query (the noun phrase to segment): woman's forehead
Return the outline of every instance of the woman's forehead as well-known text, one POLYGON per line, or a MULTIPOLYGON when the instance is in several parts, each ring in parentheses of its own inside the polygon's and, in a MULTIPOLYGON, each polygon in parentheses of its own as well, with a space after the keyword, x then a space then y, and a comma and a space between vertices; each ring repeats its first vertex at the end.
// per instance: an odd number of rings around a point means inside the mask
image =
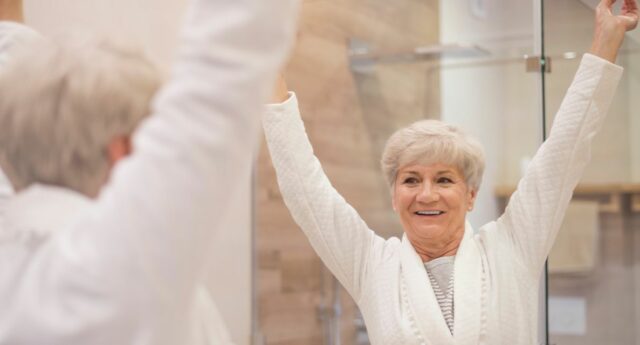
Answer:
POLYGON ((403 174, 429 175, 452 174, 462 176, 462 174, 457 166, 453 165, 449 163, 442 162, 428 163, 417 162, 413 162, 402 166, 398 169, 398 175, 403 174))

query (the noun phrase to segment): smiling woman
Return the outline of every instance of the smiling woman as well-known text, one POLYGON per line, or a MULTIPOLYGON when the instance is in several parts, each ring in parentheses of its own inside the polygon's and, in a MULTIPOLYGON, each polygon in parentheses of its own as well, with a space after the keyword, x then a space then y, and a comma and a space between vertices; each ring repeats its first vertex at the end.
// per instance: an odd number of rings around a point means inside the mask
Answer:
POLYGON ((463 176, 455 166, 439 163, 426 165, 414 164, 402 167, 398 173, 393 189, 392 205, 394 209, 399 216, 407 237, 422 260, 426 262, 439 257, 455 255, 457 251, 464 234, 466 213, 472 209, 477 191, 469 186, 463 176))
POLYGON ((372 344, 390 345, 447 344, 536 344, 537 340, 539 278, 547 255, 551 249, 573 191, 589 159, 592 140, 604 121, 623 70, 613 63, 626 31, 635 28, 639 19, 636 0, 625 0, 621 15, 614 15, 611 10, 613 0, 602 0, 596 15, 596 29, 590 53, 584 55, 581 65, 556 117, 550 136, 535 155, 503 215, 475 231, 466 220, 467 212, 473 208, 484 170, 482 147, 455 127, 436 121, 421 121, 401 130, 390 138, 382 160, 382 166, 392 192, 392 204, 402 223, 405 236, 386 240, 376 235, 332 186, 314 155, 299 114, 297 99, 281 81, 272 105, 268 106, 263 121, 267 141, 284 200, 296 221, 321 259, 352 296, 362 312, 372 344))

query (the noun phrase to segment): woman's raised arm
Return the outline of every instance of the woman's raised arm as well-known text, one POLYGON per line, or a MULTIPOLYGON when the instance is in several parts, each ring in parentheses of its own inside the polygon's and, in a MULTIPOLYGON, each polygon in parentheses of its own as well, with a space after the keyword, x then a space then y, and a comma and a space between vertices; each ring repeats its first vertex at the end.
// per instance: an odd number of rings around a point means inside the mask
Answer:
POLYGON ((313 151, 302 122, 295 94, 289 92, 282 76, 277 83, 272 101, 278 103, 268 105, 263 118, 263 124, 267 143, 277 175, 278 183, 285 202, 294 219, 308 238, 315 251, 327 266, 357 302, 372 251, 381 252, 386 242, 370 230, 356 210, 352 208, 330 183, 313 151))
POLYGON ((548 138, 538 151, 520 182, 507 207, 503 216, 498 219, 499 235, 506 234, 521 257, 525 266, 531 268, 531 273, 537 277, 554 242, 575 187, 579 181, 590 158, 590 151, 593 138, 601 127, 613 98, 618 83, 622 74, 622 68, 613 64, 623 40, 625 32, 634 28, 639 20, 636 0, 626 0, 620 15, 614 15, 611 10, 613 0, 602 0, 596 11, 596 26, 590 54, 584 56, 577 73, 561 105, 548 138))

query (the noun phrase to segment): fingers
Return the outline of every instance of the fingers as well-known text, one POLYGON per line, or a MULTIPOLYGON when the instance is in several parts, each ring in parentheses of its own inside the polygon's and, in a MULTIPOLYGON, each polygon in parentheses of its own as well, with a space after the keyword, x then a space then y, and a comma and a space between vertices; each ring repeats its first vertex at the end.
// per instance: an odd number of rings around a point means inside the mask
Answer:
POLYGON ((621 13, 621 17, 625 25, 626 31, 632 30, 636 28, 638 24, 639 15, 638 10, 638 5, 636 0, 625 0, 625 1, 622 7, 621 13))
POLYGON ((638 5, 636 0, 625 0, 623 5, 622 8, 622 13, 623 15, 632 14, 638 15, 638 5))
POLYGON ((632 8, 637 10, 638 8, 637 0, 625 0, 623 6, 623 7, 631 9, 632 8))

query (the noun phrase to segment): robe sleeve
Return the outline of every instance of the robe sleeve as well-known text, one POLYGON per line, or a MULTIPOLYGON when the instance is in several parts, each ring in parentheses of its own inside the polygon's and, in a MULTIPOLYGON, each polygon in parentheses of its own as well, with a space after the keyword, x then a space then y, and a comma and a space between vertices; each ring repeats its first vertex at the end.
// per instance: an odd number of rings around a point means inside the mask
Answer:
POLYGON ((555 240, 574 190, 582 175, 584 170, 590 159, 592 141, 604 121, 622 74, 622 68, 593 55, 585 54, 572 83, 558 111, 548 138, 538 150, 510 199, 505 212, 497 221, 498 228, 503 232, 506 241, 512 243, 524 266, 530 268, 533 275, 538 276, 555 240))
POLYGON ((296 96, 291 92, 289 100, 281 104, 267 106, 263 119, 264 132, 282 196, 292 216, 305 234, 316 252, 325 264, 357 302, 360 296, 367 272, 368 263, 372 252, 384 248, 384 240, 371 230, 353 207, 336 191, 325 174, 319 161, 315 156, 301 119, 296 96))

